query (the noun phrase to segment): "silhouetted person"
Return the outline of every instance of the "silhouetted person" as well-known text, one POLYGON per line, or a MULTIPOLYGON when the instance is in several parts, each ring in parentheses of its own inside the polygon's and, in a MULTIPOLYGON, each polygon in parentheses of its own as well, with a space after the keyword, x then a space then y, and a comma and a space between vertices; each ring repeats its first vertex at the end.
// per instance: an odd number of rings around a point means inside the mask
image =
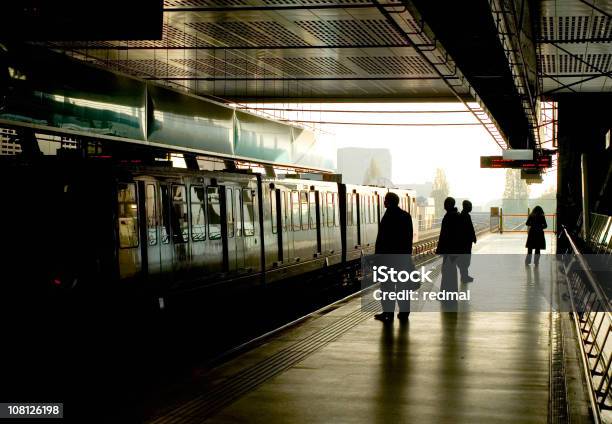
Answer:
POLYGON ((544 229, 548 227, 543 209, 539 206, 536 206, 530 214, 525 225, 529 227, 526 247, 528 251, 525 261, 526 266, 530 264, 533 250, 535 250, 534 264, 537 266, 539 263, 540 255, 540 251, 546 248, 546 245, 544 233, 544 229))
MULTIPOLYGON (((375 247, 375 255, 391 255, 383 258, 384 262, 380 264, 392 267, 398 271, 403 270, 412 271, 414 267, 411 260, 413 233, 413 228, 411 215, 399 207, 399 197, 394 193, 388 192, 384 199, 385 213, 380 222, 375 247)), ((381 300, 383 312, 374 316, 376 319, 386 322, 392 322, 396 301, 384 300, 381 300)), ((382 293, 397 292, 403 289, 407 289, 407 284, 387 282, 381 284, 382 293)), ((407 319, 410 311, 410 305, 409 300, 398 300, 399 312, 398 317, 401 321, 407 319)))
MULTIPOLYGON (((443 256, 443 260, 441 274, 441 282, 440 289, 449 292, 457 292, 458 288, 457 273, 457 256, 460 252, 461 238, 461 222, 459 214, 455 205, 455 199, 451 197, 447 197, 444 202, 444 207, 446 213, 442 221, 436 253, 443 256)), ((449 302, 443 302, 443 306, 448 310, 449 302)))
POLYGON ((472 244, 476 244, 476 236, 470 213, 472 210, 472 203, 468 200, 464 200, 462 204, 462 210, 459 216, 460 218, 460 246, 459 246, 461 255, 458 257, 457 264, 460 272, 461 282, 464 283, 471 282, 474 280, 469 274, 469 267, 471 263, 471 258, 472 244))

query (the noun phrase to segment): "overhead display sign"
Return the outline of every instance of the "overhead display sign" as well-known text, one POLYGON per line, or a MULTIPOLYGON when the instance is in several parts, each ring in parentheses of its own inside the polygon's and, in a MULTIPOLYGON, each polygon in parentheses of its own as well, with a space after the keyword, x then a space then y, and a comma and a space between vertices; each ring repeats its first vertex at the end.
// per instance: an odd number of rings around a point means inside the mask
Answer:
POLYGON ((501 168, 524 169, 539 169, 550 168, 552 165, 552 157, 549 155, 542 155, 533 160, 504 159, 503 156, 481 156, 480 161, 480 168, 501 168))
POLYGON ((518 160, 533 160, 534 155, 534 151, 531 149, 510 149, 502 151, 502 155, 503 159, 518 160))

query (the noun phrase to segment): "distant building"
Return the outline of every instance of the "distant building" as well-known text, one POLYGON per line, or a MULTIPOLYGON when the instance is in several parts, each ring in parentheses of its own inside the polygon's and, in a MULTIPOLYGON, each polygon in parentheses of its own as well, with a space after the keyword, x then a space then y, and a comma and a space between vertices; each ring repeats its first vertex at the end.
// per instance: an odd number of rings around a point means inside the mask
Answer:
POLYGON ((365 148, 342 148, 337 150, 337 166, 338 172, 342 174, 342 181, 346 183, 368 185, 393 186, 391 178, 392 172, 392 159, 389 149, 365 148))
POLYGON ((418 196, 426 198, 430 197, 433 185, 433 183, 431 182, 424 182, 426 183, 414 184, 398 184, 398 188, 401 188, 412 189, 416 190, 418 196))

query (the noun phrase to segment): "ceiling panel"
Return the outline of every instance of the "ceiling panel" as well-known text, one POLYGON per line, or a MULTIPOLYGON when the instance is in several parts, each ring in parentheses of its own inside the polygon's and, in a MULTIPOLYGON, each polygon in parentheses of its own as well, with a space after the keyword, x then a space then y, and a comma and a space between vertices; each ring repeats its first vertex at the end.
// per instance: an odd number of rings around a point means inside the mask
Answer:
POLYGON ((604 92, 612 90, 611 78, 612 64, 612 20, 609 15, 612 10, 610 2, 602 1, 585 2, 578 0, 545 0, 540 3, 541 16, 539 20, 538 37, 539 53, 538 58, 543 84, 543 93, 551 95, 572 92, 604 92))
MULTIPOLYGON (((201 95, 227 96, 231 100, 238 98, 278 99, 296 95, 321 98, 418 99, 448 99, 454 96, 448 85, 395 27, 367 0, 307 0, 295 1, 273 0, 166 0, 164 15, 163 38, 159 40, 49 43, 55 48, 105 67, 184 88, 201 95)), ((431 40, 405 9, 397 7, 393 11, 401 12, 402 29, 426 54, 443 72, 452 73, 452 67, 444 65, 443 55, 434 48, 431 40)), ((449 77, 459 92, 468 93, 461 81, 449 77)), ((399 1, 387 0, 382 4, 397 5, 399 1)))

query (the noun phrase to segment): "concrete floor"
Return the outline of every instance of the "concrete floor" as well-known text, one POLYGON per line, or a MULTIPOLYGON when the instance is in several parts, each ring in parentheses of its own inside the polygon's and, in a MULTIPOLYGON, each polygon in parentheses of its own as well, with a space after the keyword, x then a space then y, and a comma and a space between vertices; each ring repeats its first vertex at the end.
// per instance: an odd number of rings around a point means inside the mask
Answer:
MULTIPOLYGON (((154 422, 271 423, 389 423, 393 422, 436 423, 533 423, 547 421, 549 394, 549 347, 550 313, 546 312, 548 289, 535 287, 540 283, 533 278, 533 267, 525 268, 521 256, 515 255, 518 264, 508 263, 509 269, 490 280, 475 275, 476 281, 470 284, 470 290, 485 297, 498 295, 513 298, 505 312, 471 312, 449 313, 413 311, 407 324, 384 325, 372 319, 373 312, 360 311, 361 301, 357 298, 329 312, 288 330, 266 343, 203 375, 201 390, 192 400, 165 413, 154 422), (340 328, 338 322, 345 323, 343 329, 326 338, 317 335, 335 326, 340 328), (521 308, 520 301, 528 303, 532 294, 538 299, 530 305, 521 308), (274 368, 274 360, 285 360, 284 368, 274 368)), ((474 254, 524 254, 525 233, 489 235, 478 242, 474 254)), ((538 271, 542 275, 551 275, 552 261, 542 261, 538 271)), ((547 239, 549 251, 553 240, 547 239)))

